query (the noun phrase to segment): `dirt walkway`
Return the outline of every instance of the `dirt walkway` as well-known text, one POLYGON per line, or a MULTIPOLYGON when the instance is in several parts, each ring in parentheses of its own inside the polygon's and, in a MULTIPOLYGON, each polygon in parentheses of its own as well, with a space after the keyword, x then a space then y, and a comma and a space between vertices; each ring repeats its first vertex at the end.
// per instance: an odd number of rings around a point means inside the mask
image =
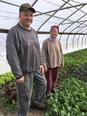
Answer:
MULTIPOLYGON (((44 112, 39 110, 33 109, 32 108, 28 114, 28 116, 44 116, 44 112)), ((1 108, 0 111, 0 116, 15 116, 15 113, 8 113, 4 112, 1 108)))
MULTIPOLYGON (((11 112, 7 112, 3 105, 3 99, 4 101, 3 97, 0 97, 0 116, 17 116, 15 115, 16 113, 15 112, 9 113, 11 112)), ((35 109, 31 108, 30 109, 30 110, 28 114, 28 116, 44 116, 44 111, 43 110, 39 110, 34 108, 35 109)))

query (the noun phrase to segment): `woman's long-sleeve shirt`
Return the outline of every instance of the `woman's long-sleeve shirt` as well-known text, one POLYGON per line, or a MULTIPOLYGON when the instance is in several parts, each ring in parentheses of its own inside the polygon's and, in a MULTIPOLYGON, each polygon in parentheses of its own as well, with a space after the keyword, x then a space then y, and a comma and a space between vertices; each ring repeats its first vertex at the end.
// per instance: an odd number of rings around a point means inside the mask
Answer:
POLYGON ((43 58, 45 62, 45 65, 50 68, 54 68, 59 66, 59 67, 64 64, 63 54, 61 45, 59 41, 56 39, 54 42, 53 40, 49 38, 50 39, 46 39, 43 43, 42 50, 43 58))

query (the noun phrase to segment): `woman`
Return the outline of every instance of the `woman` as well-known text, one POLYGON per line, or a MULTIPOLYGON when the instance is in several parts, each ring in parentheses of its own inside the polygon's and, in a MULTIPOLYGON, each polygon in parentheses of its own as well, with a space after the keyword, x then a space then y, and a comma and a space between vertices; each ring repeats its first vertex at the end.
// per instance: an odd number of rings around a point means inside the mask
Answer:
POLYGON ((60 67, 64 68, 63 67, 64 65, 63 54, 61 45, 58 39, 57 40, 57 36, 59 32, 59 27, 55 25, 53 26, 51 26, 50 33, 50 38, 46 39, 43 43, 42 50, 43 57, 46 64, 45 65, 46 74, 47 82, 47 93, 49 93, 54 92, 57 84, 59 72, 60 67))

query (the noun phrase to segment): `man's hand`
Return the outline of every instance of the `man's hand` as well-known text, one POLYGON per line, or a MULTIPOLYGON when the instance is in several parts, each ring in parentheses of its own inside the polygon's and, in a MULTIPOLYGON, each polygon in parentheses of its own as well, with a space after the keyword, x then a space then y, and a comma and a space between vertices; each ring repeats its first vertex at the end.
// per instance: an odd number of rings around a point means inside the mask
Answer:
POLYGON ((40 69, 39 67, 40 71, 40 73, 45 74, 45 70, 43 65, 40 65, 40 69))
POLYGON ((20 84, 24 83, 24 76, 20 77, 22 78, 16 79, 16 81, 19 85, 20 84))

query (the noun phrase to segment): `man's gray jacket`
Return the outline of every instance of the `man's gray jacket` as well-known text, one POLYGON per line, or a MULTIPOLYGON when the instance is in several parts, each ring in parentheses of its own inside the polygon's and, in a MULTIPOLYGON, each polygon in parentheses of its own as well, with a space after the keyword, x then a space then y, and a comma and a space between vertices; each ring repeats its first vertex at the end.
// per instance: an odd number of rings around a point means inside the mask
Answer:
POLYGON ((43 63, 40 51, 40 48, 38 38, 36 32, 31 28, 30 30, 26 30, 19 24, 18 24, 12 28, 8 33, 6 44, 6 48, 7 58, 8 62, 11 67, 11 69, 16 78, 19 78, 24 74, 22 73, 38 71, 39 69, 40 64, 43 64, 42 61, 43 63))

